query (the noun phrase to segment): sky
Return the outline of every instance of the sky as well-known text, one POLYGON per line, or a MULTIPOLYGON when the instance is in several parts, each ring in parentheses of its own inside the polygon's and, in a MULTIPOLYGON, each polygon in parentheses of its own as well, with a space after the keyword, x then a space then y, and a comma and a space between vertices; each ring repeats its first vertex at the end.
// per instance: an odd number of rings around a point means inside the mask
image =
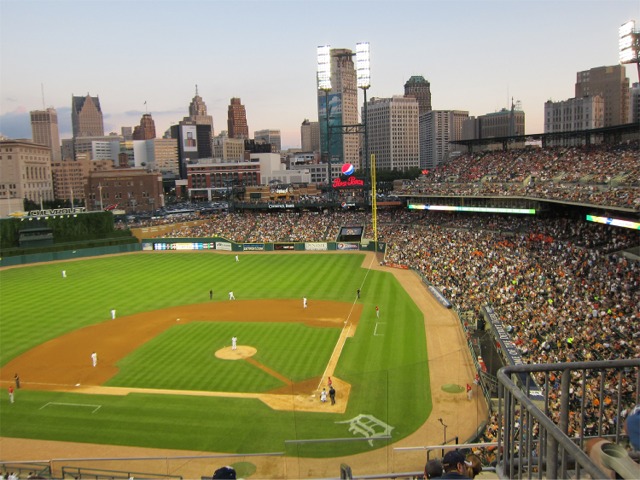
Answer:
MULTIPOLYGON (((640 0, 627 0, 170 0, 0 0, 0 133, 10 138, 31 138, 29 111, 52 107, 57 110, 61 138, 71 138, 71 97, 89 94, 100 98, 106 132, 120 133, 122 126, 137 126, 143 113, 152 114, 158 136, 188 115, 188 107, 197 89, 214 121, 214 134, 227 129, 227 110, 231 97, 239 97, 246 109, 250 135, 261 129, 280 129, 283 149, 300 147, 300 124, 306 119, 317 122, 316 49, 321 45, 355 50, 357 42, 370 42, 371 84, 366 98, 403 95, 405 82, 413 75, 420 75, 430 82, 433 110, 464 110, 474 117, 511 107, 511 100, 520 101, 526 116, 526 134, 543 133, 544 102, 572 99, 577 72, 618 63, 618 27, 632 19, 640 29, 640 0)), ((635 65, 626 67, 630 84, 639 81, 635 65)), ((359 90, 359 106, 364 94, 359 90)))

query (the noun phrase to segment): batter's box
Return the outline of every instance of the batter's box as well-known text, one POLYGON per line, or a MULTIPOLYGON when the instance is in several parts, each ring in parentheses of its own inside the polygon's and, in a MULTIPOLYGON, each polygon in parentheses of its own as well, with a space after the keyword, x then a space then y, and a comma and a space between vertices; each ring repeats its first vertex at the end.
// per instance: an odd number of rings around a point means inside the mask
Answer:
POLYGON ((83 408, 87 408, 91 409, 92 414, 97 412, 103 405, 85 404, 71 403, 49 402, 45 404, 39 409, 41 410, 48 407, 54 407, 58 406, 67 407, 83 408))
POLYGON ((384 335, 386 331, 386 322, 376 322, 373 335, 376 336, 384 336, 384 335))

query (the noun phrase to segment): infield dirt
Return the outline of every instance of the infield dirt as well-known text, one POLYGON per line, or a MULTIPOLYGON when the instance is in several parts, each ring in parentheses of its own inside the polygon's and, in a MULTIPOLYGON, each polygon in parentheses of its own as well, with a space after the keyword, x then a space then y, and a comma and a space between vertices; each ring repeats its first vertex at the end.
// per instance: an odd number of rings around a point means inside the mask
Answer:
MULTIPOLYGON (((487 407, 481 395, 474 395, 470 402, 465 393, 449 394, 440 387, 450 384, 470 385, 474 377, 473 366, 464 334, 454 313, 441 306, 428 292, 416 273, 408 270, 380 266, 373 253, 366 253, 363 268, 379 269, 392 273, 424 314, 431 383, 433 409, 426 423, 411 435, 386 448, 367 453, 332 459, 254 457, 249 460, 258 467, 252 478, 325 478, 338 476, 340 463, 349 464, 355 474, 416 471, 423 468, 426 456, 425 451, 402 448, 442 444, 443 438, 442 418, 447 425, 447 439, 458 437, 463 442, 474 436, 479 425, 487 416, 487 407)), ((78 330, 48 342, 16 358, 3 367, 0 380, 4 386, 12 382, 12 372, 22 372, 23 388, 72 391, 77 393, 125 395, 136 389, 100 386, 116 373, 115 362, 179 321, 184 323, 205 318, 212 321, 223 318, 227 321, 300 322, 302 306, 300 300, 246 300, 208 303, 178 307, 120 318, 78 330), (92 368, 90 358, 92 349, 99 352, 99 368, 92 368), (65 355, 63 368, 51 360, 65 355)), ((212 453, 19 439, 0 437, 0 455, 3 461, 58 459, 55 463, 64 464, 63 459, 80 458, 203 457, 180 461, 133 461, 119 460, 117 466, 135 471, 152 471, 192 478, 210 475, 217 467, 235 461, 220 454, 220 459, 211 458, 212 453)), ((263 394, 255 394, 157 390, 158 393, 244 397, 257 398, 276 410, 327 411, 315 395, 324 378, 315 378, 293 385, 286 379, 282 389, 263 394)), ((362 305, 314 301, 313 307, 304 311, 303 322, 315 326, 341 329, 339 345, 356 332, 362 305)), ((332 377, 338 396, 334 412, 345 412, 351 387, 333 374, 341 349, 337 347, 324 374, 332 377)), ((224 359, 248 361, 279 379, 279 374, 253 360, 254 346, 239 345, 235 351, 228 347, 211 353, 224 359)))

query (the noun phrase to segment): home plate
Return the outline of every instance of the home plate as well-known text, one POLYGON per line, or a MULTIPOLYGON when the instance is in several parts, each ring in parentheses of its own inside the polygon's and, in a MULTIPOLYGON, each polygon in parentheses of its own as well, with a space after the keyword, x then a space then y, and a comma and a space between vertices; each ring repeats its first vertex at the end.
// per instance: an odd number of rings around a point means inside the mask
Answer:
POLYGON ((78 387, 82 384, 79 383, 76 383, 75 386, 78 387))

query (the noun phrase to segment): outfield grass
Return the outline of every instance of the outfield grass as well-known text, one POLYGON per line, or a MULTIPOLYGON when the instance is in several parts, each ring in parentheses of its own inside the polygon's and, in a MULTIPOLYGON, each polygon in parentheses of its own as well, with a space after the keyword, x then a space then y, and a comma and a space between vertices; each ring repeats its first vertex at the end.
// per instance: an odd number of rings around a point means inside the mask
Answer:
MULTIPOLYGON (((117 308, 118 316, 207 301, 212 288, 218 301, 226 300, 226 293, 232 289, 238 299, 283 298, 310 298, 353 303, 357 287, 362 289, 363 316, 355 336, 347 341, 335 374, 353 385, 349 406, 345 415, 273 411, 258 400, 134 394, 122 397, 21 390, 12 406, 4 394, 0 399, 0 435, 18 437, 236 453, 283 451, 285 440, 304 439, 351 438, 347 424, 339 424, 360 414, 370 414, 392 426, 394 441, 408 435, 424 423, 431 409, 423 314, 389 273, 362 269, 363 254, 241 254, 239 264, 230 256, 211 253, 173 253, 141 254, 99 258, 76 262, 42 264, 0 271, 0 360, 2 364, 43 342, 78 328, 108 320, 110 308, 117 308), (381 305, 381 322, 376 325, 374 305, 381 305), (67 270, 67 279, 61 279, 62 270, 67 270)), ((202 322, 169 329, 119 362, 120 371, 108 384, 152 388, 261 392, 282 386, 278 380, 245 362, 226 362, 224 368, 213 370, 203 355, 211 353, 210 338, 253 337, 251 344, 259 348, 255 359, 296 382, 321 375, 339 334, 338 329, 322 329, 290 324, 202 322)), ((305 456, 335 456, 360 452, 383 445, 378 442, 372 447, 365 441, 305 447, 305 456)))

